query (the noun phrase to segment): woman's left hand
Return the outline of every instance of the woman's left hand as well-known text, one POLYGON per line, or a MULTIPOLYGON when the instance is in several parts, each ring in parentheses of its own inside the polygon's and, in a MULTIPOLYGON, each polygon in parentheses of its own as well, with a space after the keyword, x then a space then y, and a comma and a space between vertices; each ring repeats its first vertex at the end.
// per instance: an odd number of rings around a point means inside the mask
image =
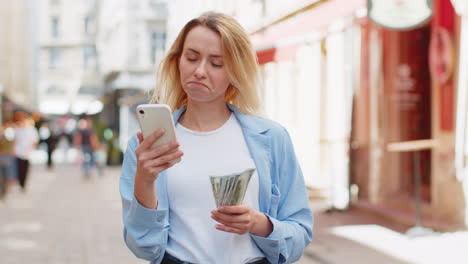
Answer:
POLYGON ((227 232, 240 234, 244 234, 249 232, 255 235, 266 237, 272 232, 273 227, 270 221, 267 216, 257 210, 253 209, 246 205, 238 205, 236 206, 222 206, 216 210, 211 211, 211 217, 220 224, 216 225, 216 229, 227 232))

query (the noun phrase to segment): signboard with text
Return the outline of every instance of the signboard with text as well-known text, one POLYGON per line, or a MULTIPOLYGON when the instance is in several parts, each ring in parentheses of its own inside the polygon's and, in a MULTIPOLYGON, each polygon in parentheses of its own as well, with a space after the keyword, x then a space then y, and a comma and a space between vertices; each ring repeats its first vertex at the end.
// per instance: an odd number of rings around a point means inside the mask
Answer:
POLYGON ((368 0, 368 17, 374 22, 386 28, 397 30, 408 30, 413 29, 423 24, 429 20, 433 13, 432 4, 432 0, 368 0))

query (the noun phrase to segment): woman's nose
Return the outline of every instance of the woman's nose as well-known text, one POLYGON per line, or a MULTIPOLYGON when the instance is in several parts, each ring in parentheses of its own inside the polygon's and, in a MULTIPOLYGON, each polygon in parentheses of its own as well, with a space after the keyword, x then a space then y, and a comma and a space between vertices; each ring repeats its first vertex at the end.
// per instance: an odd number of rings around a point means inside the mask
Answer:
POLYGON ((207 78, 206 77, 206 68, 205 70, 206 63, 202 61, 197 67, 195 71, 195 77, 201 79, 207 78))

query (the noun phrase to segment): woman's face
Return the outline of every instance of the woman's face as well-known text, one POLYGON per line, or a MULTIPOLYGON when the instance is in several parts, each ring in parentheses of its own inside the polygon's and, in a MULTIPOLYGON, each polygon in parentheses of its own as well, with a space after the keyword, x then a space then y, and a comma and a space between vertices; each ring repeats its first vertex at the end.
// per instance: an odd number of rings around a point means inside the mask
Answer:
POLYGON ((189 99, 198 102, 211 102, 224 101, 224 95, 229 85, 228 76, 226 72, 222 56, 221 39, 219 35, 211 30, 203 26, 197 26, 190 31, 186 37, 182 53, 179 59, 179 68, 181 83, 183 88, 189 99))

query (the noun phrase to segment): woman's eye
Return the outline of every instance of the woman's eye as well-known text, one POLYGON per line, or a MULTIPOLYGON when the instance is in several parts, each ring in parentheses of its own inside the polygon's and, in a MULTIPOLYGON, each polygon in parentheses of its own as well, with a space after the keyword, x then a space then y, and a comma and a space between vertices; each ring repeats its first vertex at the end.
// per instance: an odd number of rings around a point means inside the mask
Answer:
POLYGON ((188 57, 187 56, 187 60, 192 62, 196 61, 196 58, 188 57))
POLYGON ((212 62, 212 66, 218 68, 224 67, 223 66, 223 64, 213 63, 212 62))

